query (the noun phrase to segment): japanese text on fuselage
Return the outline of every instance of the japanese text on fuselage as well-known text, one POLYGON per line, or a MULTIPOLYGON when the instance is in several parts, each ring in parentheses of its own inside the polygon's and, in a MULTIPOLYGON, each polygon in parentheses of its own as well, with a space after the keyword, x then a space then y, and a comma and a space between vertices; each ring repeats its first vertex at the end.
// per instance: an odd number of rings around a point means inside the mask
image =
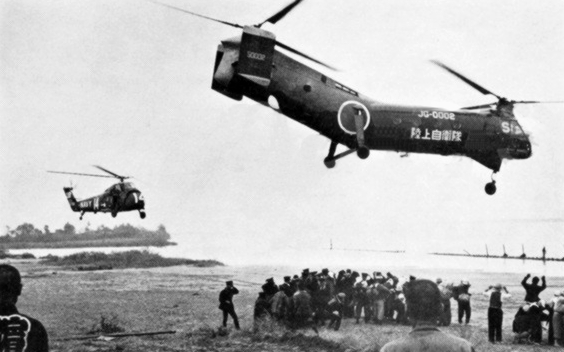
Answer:
POLYGON ((411 139, 432 140, 437 141, 441 141, 462 142, 462 132, 453 130, 430 130, 426 128, 422 129, 415 127, 411 127, 411 139))

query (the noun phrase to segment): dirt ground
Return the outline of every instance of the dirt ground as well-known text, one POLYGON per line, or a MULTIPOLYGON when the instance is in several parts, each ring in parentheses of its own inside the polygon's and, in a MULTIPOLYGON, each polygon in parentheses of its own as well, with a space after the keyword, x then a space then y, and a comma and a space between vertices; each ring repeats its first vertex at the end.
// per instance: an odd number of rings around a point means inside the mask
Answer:
MULTIPOLYGON (((312 331, 291 332, 273 325, 265 325, 258 333, 253 331, 252 315, 254 302, 265 277, 292 274, 275 272, 272 268, 232 267, 200 268, 185 266, 165 268, 115 270, 89 272, 75 271, 41 265, 37 260, 10 262, 22 272, 24 288, 17 306, 20 311, 40 320, 49 332, 51 351, 287 351, 378 351, 381 345, 409 333, 410 327, 393 325, 354 324, 354 319, 345 319, 339 332, 321 328, 318 336, 312 331), (233 298, 241 323, 241 331, 234 330, 230 320, 226 335, 220 328, 221 312, 218 308, 218 295, 227 280, 234 279, 241 293, 233 298), (127 332, 175 330, 176 334, 119 338, 109 341, 93 340, 62 340, 69 337, 84 335, 100 328, 101 317, 127 332)), ((496 277, 486 274, 471 279, 476 292, 481 291, 494 281, 514 282, 509 288, 514 295, 504 306, 504 343, 491 346, 487 340, 487 298, 476 293, 472 298, 472 320, 469 326, 460 325, 453 320, 454 324, 441 330, 470 340, 478 351, 524 351, 559 350, 555 346, 512 345, 511 321, 524 295, 519 286, 520 276, 509 274, 500 274, 496 277)), ((564 287, 563 278, 548 278, 550 286, 564 287)), ((549 297, 555 288, 549 288, 544 296, 549 297)), ((452 310, 455 315, 456 303, 452 302, 452 310)))

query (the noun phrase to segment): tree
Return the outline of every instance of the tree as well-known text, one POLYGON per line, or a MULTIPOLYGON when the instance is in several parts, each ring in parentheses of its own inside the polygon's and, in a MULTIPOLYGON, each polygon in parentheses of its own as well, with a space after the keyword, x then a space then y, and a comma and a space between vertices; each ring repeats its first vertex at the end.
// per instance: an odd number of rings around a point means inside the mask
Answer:
POLYGON ((74 226, 71 224, 67 222, 64 226, 63 229, 63 231, 65 235, 69 235, 71 236, 76 234, 76 230, 74 226))

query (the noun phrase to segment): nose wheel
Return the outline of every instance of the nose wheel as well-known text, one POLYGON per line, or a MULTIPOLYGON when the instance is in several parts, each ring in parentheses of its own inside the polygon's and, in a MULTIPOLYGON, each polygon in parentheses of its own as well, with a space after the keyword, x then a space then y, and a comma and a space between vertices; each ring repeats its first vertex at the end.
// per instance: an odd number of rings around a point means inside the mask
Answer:
POLYGON ((494 179, 494 174, 496 173, 493 173, 491 179, 492 177, 492 181, 486 184, 485 187, 485 191, 488 195, 492 195, 496 193, 497 188, 496 186, 496 182, 494 179))
POLYGON ((139 210, 140 217, 141 219, 145 219, 146 218, 146 214, 144 209, 140 209, 142 210, 139 210))

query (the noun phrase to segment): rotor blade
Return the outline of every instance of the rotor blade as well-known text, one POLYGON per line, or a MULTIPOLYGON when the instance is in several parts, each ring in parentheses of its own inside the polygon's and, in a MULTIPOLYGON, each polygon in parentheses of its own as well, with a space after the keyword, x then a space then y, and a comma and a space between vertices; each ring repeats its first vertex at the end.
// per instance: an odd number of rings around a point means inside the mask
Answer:
POLYGON ((126 179, 130 177, 127 176, 122 176, 114 173, 102 167, 97 165, 92 165, 95 167, 111 175, 116 178, 122 179, 126 179))
POLYGON ((431 60, 431 62, 446 70, 460 79, 485 95, 490 94, 496 96, 499 100, 503 98, 494 93, 488 90, 474 82, 457 72, 447 66, 439 61, 435 60, 431 60))
POLYGON ((462 110, 468 110, 479 109, 491 107, 493 105, 498 104, 494 102, 494 103, 487 104, 475 106, 459 108, 462 110))
POLYGON ((268 22, 274 24, 275 24, 289 13, 293 8, 299 4, 302 0, 295 0, 294 2, 288 5, 284 8, 263 22, 255 26, 259 28, 265 23, 268 22))
POLYGON ((534 104, 538 103, 542 104, 549 103, 564 103, 564 101, 514 101, 511 103, 518 104, 534 104))
POLYGON ((227 25, 237 28, 244 28, 241 25, 229 22, 216 19, 202 15, 186 10, 176 7, 158 2, 150 1, 152 2, 159 5, 182 12, 206 19, 227 25))
POLYGON ((65 174, 76 175, 85 176, 98 177, 109 178, 113 178, 115 177, 104 175, 87 174, 81 173, 75 173, 67 172, 53 171, 47 170, 47 172, 52 173, 65 174))
POLYGON ((333 67, 315 59, 303 53, 284 44, 276 40, 275 44, 293 53, 303 57, 316 63, 321 65, 334 71, 338 71, 337 69, 333 67))

